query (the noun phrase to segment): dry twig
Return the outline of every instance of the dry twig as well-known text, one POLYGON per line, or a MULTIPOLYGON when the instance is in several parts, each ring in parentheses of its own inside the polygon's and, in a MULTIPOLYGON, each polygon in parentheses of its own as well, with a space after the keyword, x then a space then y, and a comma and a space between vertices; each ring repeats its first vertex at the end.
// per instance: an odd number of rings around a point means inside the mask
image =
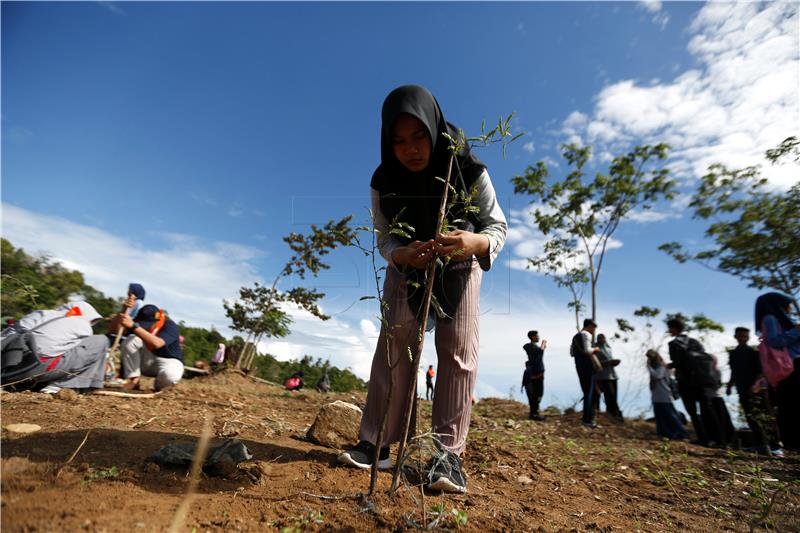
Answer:
POLYGON ((58 471, 54 479, 58 479, 64 469, 76 456, 87 441, 88 437, 91 432, 91 429, 89 429, 86 434, 83 440, 72 454, 64 464, 58 471))
POLYGON ((213 416, 209 415, 206 419, 204 425, 195 453, 191 467, 189 483, 186 494, 176 511, 169 529, 169 533, 177 533, 182 527, 193 498, 196 491, 203 465, 209 445, 212 429, 213 416))

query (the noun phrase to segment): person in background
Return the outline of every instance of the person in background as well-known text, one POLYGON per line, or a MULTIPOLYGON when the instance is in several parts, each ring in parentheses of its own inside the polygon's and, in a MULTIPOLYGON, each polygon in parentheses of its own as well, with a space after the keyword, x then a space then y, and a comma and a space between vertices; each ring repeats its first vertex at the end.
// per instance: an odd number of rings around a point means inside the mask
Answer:
POLYGON ((284 383, 284 387, 289 391, 297 391, 301 390, 304 386, 303 377, 305 373, 301 370, 291 375, 284 383))
POLYGON ((790 316, 790 310, 793 300, 788 296, 772 291, 758 297, 755 306, 756 331, 761 333, 763 341, 771 348, 777 350, 786 350, 793 366, 793 371, 775 385, 777 404, 777 422, 781 440, 786 448, 800 451, 800 323, 794 322, 790 316))
POLYGON ((211 361, 211 366, 212 370, 216 370, 220 365, 222 365, 225 360, 226 346, 223 342, 218 344, 218 349, 215 354, 211 361))
POLYGON ((718 366, 717 357, 710 354, 713 359, 713 371, 716 381, 715 385, 706 388, 704 392, 709 399, 717 422, 716 427, 717 433, 711 436, 711 439, 717 443, 720 447, 728 448, 732 446, 738 447, 738 443, 735 428, 724 400, 720 392, 722 385, 722 376, 718 366))
POLYGON ((714 437, 720 435, 719 423, 707 391, 702 387, 695 385, 690 352, 704 352, 702 345, 695 339, 689 337, 685 332, 686 327, 682 320, 674 318, 667 321, 668 333, 674 337, 669 343, 670 366, 675 369, 679 392, 686 411, 689 415, 697 437, 697 445, 708 446, 715 444, 714 437))
POLYGON ((669 439, 680 440, 688 439, 688 434, 681 421, 673 404, 673 399, 669 383, 670 372, 663 359, 657 351, 651 349, 646 352, 647 366, 650 377, 650 387, 657 432, 659 436, 669 439))
POLYGON ((127 307, 129 316, 134 319, 135 319, 143 304, 141 303, 144 301, 146 293, 144 288, 141 284, 135 283, 130 283, 128 291, 128 297, 123 308, 123 312, 127 307))
POLYGON ((585 319, 583 323, 583 329, 573 337, 570 348, 570 354, 574 359, 577 372, 583 394, 583 409, 582 422, 585 427, 598 428, 595 418, 595 411, 593 402, 595 393, 595 373, 602 371, 602 367, 596 354, 601 350, 597 347, 592 347, 592 338, 597 328, 597 324, 592 319, 585 319))
POLYGON ((730 377, 726 389, 726 395, 730 395, 733 387, 735 385, 741 408, 748 425, 752 432, 754 445, 747 451, 757 451, 761 453, 768 453, 772 447, 778 448, 775 442, 769 443, 763 425, 768 409, 768 405, 765 396, 752 390, 762 372, 758 350, 748 344, 750 337, 750 329, 743 327, 736 327, 734 336, 737 342, 736 347, 728 351, 729 357, 730 377))
POLYGON ((180 342, 179 327, 172 319, 168 318, 165 311, 154 305, 145 305, 138 311, 136 321, 124 312, 117 315, 111 323, 109 331, 116 331, 120 324, 130 332, 121 347, 123 374, 126 380, 124 388, 131 390, 138 390, 140 386, 140 379, 142 375, 155 378, 155 389, 159 391, 175 385, 181 380, 184 371, 183 354, 180 342))
POLYGON ((3 379, 4 385, 11 378, 15 381, 24 381, 25 387, 44 393, 56 393, 64 387, 82 392, 103 387, 104 370, 109 341, 106 336, 93 334, 92 325, 103 317, 86 301, 71 301, 54 310, 38 310, 24 316, 9 330, 4 331, 4 340, 10 335, 30 335, 32 341, 29 345, 35 352, 25 359, 21 350, 15 353, 20 357, 18 362, 9 360, 14 354, 3 354, 3 379))
POLYGON ((526 392, 529 404, 529 420, 541 421, 545 419, 539 413, 539 407, 543 392, 543 373, 536 373, 534 365, 531 361, 525 361, 526 368, 523 374, 521 391, 523 390, 526 392))
POLYGON ((435 372, 433 368, 433 365, 429 365, 429 366, 426 372, 426 400, 431 400, 434 395, 434 385, 433 380, 435 377, 435 372))
POLYGON ((318 380, 315 386, 316 390, 321 393, 326 394, 331 391, 331 386, 330 379, 326 371, 318 380))
POLYGON ((535 330, 530 330, 527 335, 529 342, 523 345, 523 349, 526 353, 529 362, 531 363, 530 368, 531 373, 529 378, 530 388, 535 402, 531 404, 531 397, 529 393, 529 403, 531 406, 531 414, 530 419, 540 421, 544 419, 539 413, 539 405, 543 396, 543 389, 545 368, 543 360, 544 352, 547 346, 547 340, 540 341, 539 333, 535 330))
POLYGON ((618 405, 618 378, 614 366, 612 366, 613 356, 611 348, 604 334, 598 334, 597 339, 596 346, 600 349, 597 356, 604 369, 595 376, 597 386, 602 394, 605 402, 607 412, 615 419, 620 422, 624 421, 622 413, 618 405))

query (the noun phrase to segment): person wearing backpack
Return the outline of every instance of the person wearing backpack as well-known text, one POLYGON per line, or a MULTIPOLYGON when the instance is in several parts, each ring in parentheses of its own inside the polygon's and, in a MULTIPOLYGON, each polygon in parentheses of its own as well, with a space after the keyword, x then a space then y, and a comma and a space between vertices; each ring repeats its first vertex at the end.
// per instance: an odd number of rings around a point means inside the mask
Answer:
POLYGON ((570 348, 570 354, 574 359, 577 372, 583 394, 583 409, 582 422, 585 427, 592 428, 598 428, 595 418, 594 398, 597 394, 596 389, 595 374, 603 370, 597 355, 601 348, 592 346, 592 338, 598 326, 593 320, 586 318, 583 324, 583 329, 574 336, 570 348))
POLYGON ((793 301, 790 297, 774 291, 760 296, 756 301, 755 308, 756 331, 761 334, 761 344, 759 348, 762 370, 770 385, 775 387, 777 402, 777 422, 781 440, 786 448, 800 451, 800 323, 795 323, 790 317, 790 307, 793 301))
POLYGON ((103 317, 86 301, 69 302, 54 310, 38 310, 24 316, 10 329, 3 332, 2 371, 2 385, 17 384, 17 389, 30 389, 45 393, 56 393, 64 387, 82 392, 103 387, 104 369, 109 342, 105 335, 94 335, 92 324, 103 317))
POLYGON ((646 352, 647 366, 650 377, 650 387, 657 434, 661 437, 676 440, 683 440, 688 439, 688 435, 673 404, 673 395, 669 384, 671 370, 667 368, 663 359, 657 351, 651 349, 646 352))
POLYGON ((696 443, 705 446, 717 445, 716 441, 722 433, 708 390, 713 388, 717 382, 714 373, 714 359, 706 353, 701 343, 695 339, 691 338, 684 332, 686 328, 682 320, 674 318, 667 321, 668 333, 675 338, 668 343, 670 362, 670 367, 675 370, 678 387, 685 409, 691 420, 697 436, 696 443))

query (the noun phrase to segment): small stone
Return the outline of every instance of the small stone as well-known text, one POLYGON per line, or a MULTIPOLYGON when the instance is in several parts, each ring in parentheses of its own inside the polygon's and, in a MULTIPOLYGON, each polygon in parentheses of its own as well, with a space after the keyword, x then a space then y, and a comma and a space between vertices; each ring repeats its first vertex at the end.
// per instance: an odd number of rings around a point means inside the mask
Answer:
POLYGON ((9 457, 3 460, 2 465, 2 475, 4 476, 25 471, 35 466, 27 458, 15 457, 9 457))
POLYGON ((358 441, 362 410, 355 405, 341 401, 336 401, 322 406, 313 423, 306 435, 312 442, 333 448, 341 449, 358 441))
POLYGON ((78 399, 79 395, 75 390, 67 388, 63 388, 54 395, 59 399, 69 401, 74 401, 78 399))
POLYGON ((14 424, 9 424, 3 427, 7 430, 14 433, 20 433, 25 434, 32 433, 42 430, 41 426, 36 424, 24 423, 18 423, 14 424))
POLYGON ((521 475, 517 477, 517 481, 520 483, 525 485, 534 483, 533 482, 533 481, 529 476, 525 475, 521 475))

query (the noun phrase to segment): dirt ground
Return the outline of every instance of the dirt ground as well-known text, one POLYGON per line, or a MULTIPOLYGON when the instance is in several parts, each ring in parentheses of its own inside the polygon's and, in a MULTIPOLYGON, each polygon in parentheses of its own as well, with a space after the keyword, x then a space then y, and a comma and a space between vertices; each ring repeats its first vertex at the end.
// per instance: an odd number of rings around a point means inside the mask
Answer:
MULTIPOLYGON (((369 473, 335 465, 337 450, 312 444, 303 438, 321 404, 340 399, 362 405, 363 394, 290 393, 230 371, 211 377, 188 380, 152 399, 84 395, 60 398, 42 394, 3 392, 0 398, 2 409, 2 531, 7 532, 53 531, 142 532, 167 530, 189 484, 186 470, 158 468, 144 459, 167 443, 195 441, 208 414, 214 415, 214 442, 236 435, 255 456, 225 477, 203 476, 181 531, 359 531, 412 529, 414 524, 473 531, 748 531, 752 528, 800 532, 800 455, 765 460, 748 453, 702 448, 684 443, 664 443, 655 437, 653 423, 631 420, 622 426, 600 416, 601 429, 581 428, 577 414, 552 414, 543 422, 526 421, 527 407, 510 400, 484 399, 475 405, 464 463, 468 481, 467 495, 427 494, 423 516, 417 489, 402 488, 393 498, 387 494, 392 473, 380 473, 377 495, 370 501, 347 497, 368 490, 369 473), (30 435, 8 432, 5 425, 22 422, 38 424, 43 429, 30 435), (88 438, 73 460, 66 464, 88 433, 88 438)), ((430 413, 430 404, 423 402, 422 414, 430 413)))

